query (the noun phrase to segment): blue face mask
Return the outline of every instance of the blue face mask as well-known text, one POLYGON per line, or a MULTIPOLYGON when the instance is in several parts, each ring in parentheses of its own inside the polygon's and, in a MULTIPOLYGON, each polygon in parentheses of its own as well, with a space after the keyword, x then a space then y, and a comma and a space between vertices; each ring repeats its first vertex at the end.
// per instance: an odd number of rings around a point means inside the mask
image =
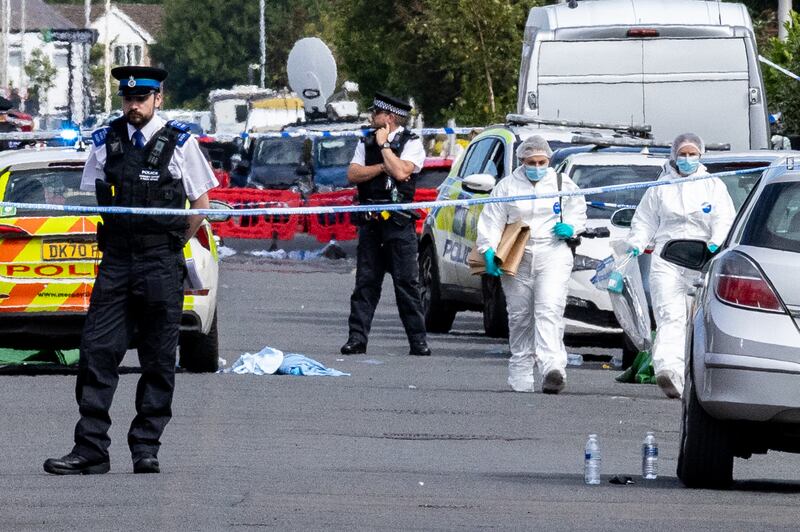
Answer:
POLYGON ((525 171, 526 175, 528 179, 535 182, 541 180, 547 173, 548 167, 544 166, 527 166, 526 164, 525 171))
POLYGON ((676 164, 680 172, 685 175, 689 175, 693 173, 698 169, 699 165, 699 156, 679 156, 676 160, 676 164))

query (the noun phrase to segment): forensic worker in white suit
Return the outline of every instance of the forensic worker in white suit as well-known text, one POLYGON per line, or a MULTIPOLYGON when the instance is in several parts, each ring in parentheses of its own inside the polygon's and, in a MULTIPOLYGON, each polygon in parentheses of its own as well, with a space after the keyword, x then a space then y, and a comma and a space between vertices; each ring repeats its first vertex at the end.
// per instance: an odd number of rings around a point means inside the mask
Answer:
MULTIPOLYGON (((585 230, 586 206, 583 196, 567 196, 486 204, 478 221, 477 247, 486 260, 486 274, 501 277, 508 309, 510 357, 508 383, 515 392, 534 392, 534 369, 538 362, 542 378, 542 392, 557 394, 565 387, 567 358, 563 337, 567 287, 573 264, 573 255, 567 241, 585 230), (522 221, 530 227, 530 235, 516 276, 503 274, 494 257, 506 224, 522 221)), ((559 190, 557 174, 549 165, 552 151, 544 137, 536 135, 527 139, 518 146, 516 153, 521 165, 494 187, 490 197, 498 198, 537 194, 555 193, 559 190)), ((566 176, 562 176, 561 191, 578 191, 577 185, 566 176)))
MULTIPOLYGON (((724 183, 718 177, 648 188, 635 212, 628 238, 629 252, 636 256, 650 246, 654 246, 649 278, 651 296, 657 331, 652 353, 656 381, 667 397, 680 399, 684 385, 686 327, 690 297, 691 282, 698 272, 676 266, 662 259, 659 254, 670 239, 693 239, 705 241, 710 252, 715 253, 726 238, 735 216, 735 207, 724 183)), ((670 158, 659 180, 709 175, 699 160, 706 148, 701 138, 691 132, 677 136, 671 148, 670 158)))

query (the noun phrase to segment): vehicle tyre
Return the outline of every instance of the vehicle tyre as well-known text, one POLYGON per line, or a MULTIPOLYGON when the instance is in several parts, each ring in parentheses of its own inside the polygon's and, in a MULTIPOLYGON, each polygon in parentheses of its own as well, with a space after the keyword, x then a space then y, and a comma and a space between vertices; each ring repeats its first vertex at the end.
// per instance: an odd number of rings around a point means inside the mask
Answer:
POLYGON ((633 342, 626 333, 623 333, 622 350, 622 369, 627 369, 631 366, 638 355, 639 351, 633 342))
POLYGON ((419 254, 419 278, 420 292, 426 331, 436 333, 446 333, 450 331, 457 312, 453 306, 442 300, 438 269, 433 244, 428 244, 423 247, 419 254))
POLYGON ((734 457, 731 445, 729 427, 723 422, 712 417, 704 410, 697 397, 691 371, 688 371, 684 389, 682 425, 677 474, 682 483, 689 488, 705 488, 722 489, 730 487, 733 481, 733 474, 734 457))
POLYGON ((509 334, 508 323, 508 317, 505 297, 500 279, 496 277, 487 275, 482 275, 483 311, 483 318, 485 333, 488 336, 494 338, 507 338, 509 334))
POLYGON ((190 372, 197 373, 211 373, 216 372, 219 368, 219 359, 217 313, 215 308, 213 320, 208 334, 203 334, 200 332, 185 332, 180 335, 179 350, 179 363, 181 367, 190 372))

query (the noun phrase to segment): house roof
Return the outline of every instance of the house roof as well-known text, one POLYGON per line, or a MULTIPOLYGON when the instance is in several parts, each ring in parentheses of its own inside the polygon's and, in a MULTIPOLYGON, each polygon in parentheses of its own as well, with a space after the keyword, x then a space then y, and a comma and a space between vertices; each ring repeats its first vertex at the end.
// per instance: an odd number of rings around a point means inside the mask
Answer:
MULTIPOLYGON (((47 4, 42 0, 26 0, 25 5, 25 31, 35 31, 47 29, 56 30, 78 29, 83 27, 84 24, 76 25, 53 6, 47 4)), ((22 0, 11 0, 11 31, 21 31, 22 12, 21 8, 22 0)))
MULTIPOLYGON (((134 23, 156 39, 163 25, 164 10, 162 5, 152 4, 120 3, 115 2, 111 7, 118 9, 134 23)), ((85 13, 83 5, 67 5, 65 4, 56 6, 63 16, 68 19, 75 25, 82 28, 85 24, 85 13)), ((91 5, 90 21, 94 21, 101 17, 105 11, 104 5, 91 5)))

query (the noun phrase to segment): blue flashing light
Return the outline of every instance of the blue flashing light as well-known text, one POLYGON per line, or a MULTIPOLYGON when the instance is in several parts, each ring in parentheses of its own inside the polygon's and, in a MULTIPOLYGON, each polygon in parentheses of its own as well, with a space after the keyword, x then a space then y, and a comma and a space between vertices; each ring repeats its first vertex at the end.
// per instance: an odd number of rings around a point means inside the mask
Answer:
POLYGON ((74 129, 64 129, 60 133, 61 140, 70 141, 75 141, 79 136, 79 132, 74 129))

